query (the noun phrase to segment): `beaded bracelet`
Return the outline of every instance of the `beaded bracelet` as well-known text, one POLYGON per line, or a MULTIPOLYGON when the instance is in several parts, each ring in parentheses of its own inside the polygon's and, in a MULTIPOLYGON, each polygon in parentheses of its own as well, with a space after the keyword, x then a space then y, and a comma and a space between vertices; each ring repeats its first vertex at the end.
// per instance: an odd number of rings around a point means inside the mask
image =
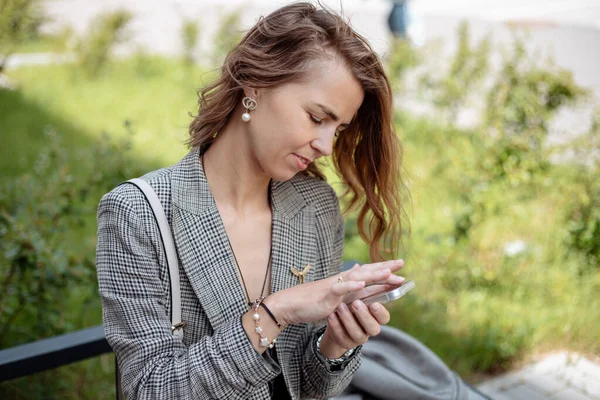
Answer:
POLYGON ((273 348, 276 342, 276 339, 273 339, 273 341, 269 341, 267 337, 262 334, 263 330, 259 325, 259 321, 260 317, 259 313, 258 313, 260 305, 264 298, 260 298, 255 301, 252 305, 252 309, 254 310, 253 318, 255 325, 255 332, 261 337, 259 342, 260 346, 271 349, 273 348))

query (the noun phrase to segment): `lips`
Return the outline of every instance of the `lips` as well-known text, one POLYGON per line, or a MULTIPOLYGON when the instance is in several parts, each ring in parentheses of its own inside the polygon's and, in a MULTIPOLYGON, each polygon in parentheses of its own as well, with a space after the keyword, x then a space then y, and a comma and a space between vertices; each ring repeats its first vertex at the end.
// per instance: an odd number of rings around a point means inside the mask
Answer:
POLYGON ((296 161, 298 167, 303 170, 307 168, 309 163, 310 163, 310 160, 307 159, 296 154, 294 154, 296 161))

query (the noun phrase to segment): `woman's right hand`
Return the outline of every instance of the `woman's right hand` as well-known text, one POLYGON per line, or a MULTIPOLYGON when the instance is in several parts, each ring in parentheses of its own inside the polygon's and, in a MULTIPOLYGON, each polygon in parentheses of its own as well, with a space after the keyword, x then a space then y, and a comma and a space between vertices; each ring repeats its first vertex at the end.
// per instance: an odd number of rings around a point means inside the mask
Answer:
POLYGON ((312 322, 326 318, 343 302, 348 298, 366 291, 365 286, 370 284, 381 283, 380 287, 399 286, 405 279, 393 274, 404 266, 403 260, 393 260, 378 263, 366 264, 361 266, 355 265, 352 269, 325 279, 299 285, 273 293, 264 300, 265 304, 271 309, 280 323, 286 324, 296 324, 312 322), (341 276, 343 281, 338 281, 341 276))

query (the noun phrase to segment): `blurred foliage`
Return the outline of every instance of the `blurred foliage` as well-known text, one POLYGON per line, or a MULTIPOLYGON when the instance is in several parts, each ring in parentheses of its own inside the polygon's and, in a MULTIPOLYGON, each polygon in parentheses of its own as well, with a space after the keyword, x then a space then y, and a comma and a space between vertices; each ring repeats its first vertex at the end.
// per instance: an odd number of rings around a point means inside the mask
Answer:
MULTIPOLYGON (((81 223, 80 215, 85 212, 78 205, 85 195, 73 186, 72 177, 65 165, 65 151, 60 152, 59 144, 54 141, 49 148, 41 153, 31 173, 11 181, 2 188, 0 200, 0 280, 0 324, 0 347, 17 344, 21 341, 26 342, 36 337, 47 337, 73 329, 69 323, 62 320, 60 311, 66 306, 59 294, 81 284, 90 285, 92 281, 94 265, 93 260, 80 253, 70 251, 63 241, 65 233, 72 226, 81 223), (19 324, 19 329, 14 329, 14 322, 33 321, 19 324), (7 339, 8 332, 13 333, 11 340, 7 339)), ((50 138, 55 138, 54 132, 48 132, 50 138)))
POLYGON ((456 52, 450 60, 448 69, 445 73, 431 72, 422 75, 420 80, 421 88, 434 106, 444 113, 449 123, 455 123, 459 109, 464 106, 469 98, 479 87, 489 70, 489 59, 491 47, 491 40, 489 34, 475 45, 471 45, 469 26, 465 21, 458 26, 457 37, 458 46, 456 52))
POLYGON ((125 158, 130 148, 130 141, 111 142, 108 136, 97 146, 87 149, 80 149, 75 158, 64 148, 59 135, 49 127, 46 133, 48 144, 40 153, 31 172, 7 181, 0 191, 0 295, 0 347, 12 346, 42 337, 48 337, 73 330, 71 323, 64 319, 62 311, 69 305, 64 303, 68 298, 62 295, 79 286, 91 288, 90 294, 96 295, 95 261, 93 248, 84 248, 69 246, 69 234, 75 227, 83 225, 88 215, 95 212, 95 202, 90 205, 89 197, 108 190, 131 176, 134 171, 130 162, 125 158), (93 165, 90 174, 83 179, 75 180, 73 172, 83 159, 93 165))
MULTIPOLYGON (((493 84, 486 94, 487 101, 482 125, 473 131, 464 131, 465 139, 476 149, 469 158, 459 156, 458 164, 453 166, 455 173, 454 179, 459 188, 463 202, 463 211, 456 216, 454 237, 456 241, 467 238, 473 226, 485 219, 487 213, 497 214, 502 207, 510 207, 510 203, 501 203, 502 192, 524 185, 528 186, 528 194, 520 193, 525 197, 535 195, 535 189, 549 184, 547 173, 550 163, 546 142, 549 122, 560 109, 583 100, 588 92, 576 84, 570 72, 556 67, 550 63, 542 65, 533 61, 528 55, 522 38, 513 36, 512 52, 505 52, 500 71, 494 78, 493 84)), ((478 62, 487 65, 488 61, 481 61, 481 52, 465 52, 476 61, 464 63, 473 65, 478 62)), ((461 30, 459 35, 460 41, 465 41, 465 31, 461 30)), ((446 80, 450 81, 454 73, 453 69, 446 80)), ((459 79, 461 85, 469 85, 459 79)), ((464 52, 459 45, 459 54, 464 52)), ((451 148, 446 154, 452 153, 451 148)))
POLYGON ((236 10, 225 14, 221 17, 220 25, 215 34, 213 42, 212 57, 212 66, 218 69, 222 65, 227 55, 241 40, 243 36, 243 32, 241 28, 241 12, 236 10))
POLYGON ((184 58, 186 62, 190 64, 194 62, 194 52, 198 43, 199 30, 199 26, 195 20, 187 20, 182 23, 181 34, 184 51, 184 58))
POLYGON ((39 28, 46 19, 41 9, 40 0, 0 0, 0 73, 2 72, 9 57, 21 43, 39 38, 39 28))
POLYGON ((409 41, 399 37, 393 37, 391 43, 390 49, 386 60, 386 72, 393 91, 397 93, 404 89, 403 81, 407 72, 416 67, 422 63, 421 55, 413 46, 409 41))
POLYGON ((568 145, 574 151, 573 158, 580 161, 575 168, 576 180, 577 185, 571 191, 567 193, 572 200, 566 209, 566 230, 565 241, 567 248, 581 255, 583 260, 578 272, 581 274, 596 273, 600 272, 600 178, 600 120, 600 108, 592 116, 591 128, 583 135, 568 145))
POLYGON ((533 58, 526 51, 524 39, 514 35, 512 49, 504 54, 501 70, 487 96, 487 106, 485 114, 486 125, 497 135, 504 136, 519 136, 527 138, 530 146, 538 148, 543 145, 544 137, 548 132, 548 123, 562 106, 574 104, 587 95, 587 91, 576 84, 571 72, 557 67, 550 61, 540 65, 539 60, 533 58))
POLYGON ((85 34, 76 39, 75 52, 78 64, 89 76, 96 76, 105 68, 111 57, 111 52, 116 45, 125 41, 126 37, 125 28, 133 17, 128 11, 121 10, 99 15, 92 23, 85 34))

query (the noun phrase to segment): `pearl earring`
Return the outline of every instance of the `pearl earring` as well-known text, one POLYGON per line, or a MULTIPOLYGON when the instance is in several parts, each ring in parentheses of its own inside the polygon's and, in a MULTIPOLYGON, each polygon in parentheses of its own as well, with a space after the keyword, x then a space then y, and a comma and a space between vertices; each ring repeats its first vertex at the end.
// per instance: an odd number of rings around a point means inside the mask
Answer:
POLYGON ((250 97, 244 97, 242 101, 243 106, 246 108, 246 112, 242 114, 242 120, 245 122, 249 122, 251 118, 251 116, 249 112, 250 111, 254 110, 257 106, 257 101, 250 97))

